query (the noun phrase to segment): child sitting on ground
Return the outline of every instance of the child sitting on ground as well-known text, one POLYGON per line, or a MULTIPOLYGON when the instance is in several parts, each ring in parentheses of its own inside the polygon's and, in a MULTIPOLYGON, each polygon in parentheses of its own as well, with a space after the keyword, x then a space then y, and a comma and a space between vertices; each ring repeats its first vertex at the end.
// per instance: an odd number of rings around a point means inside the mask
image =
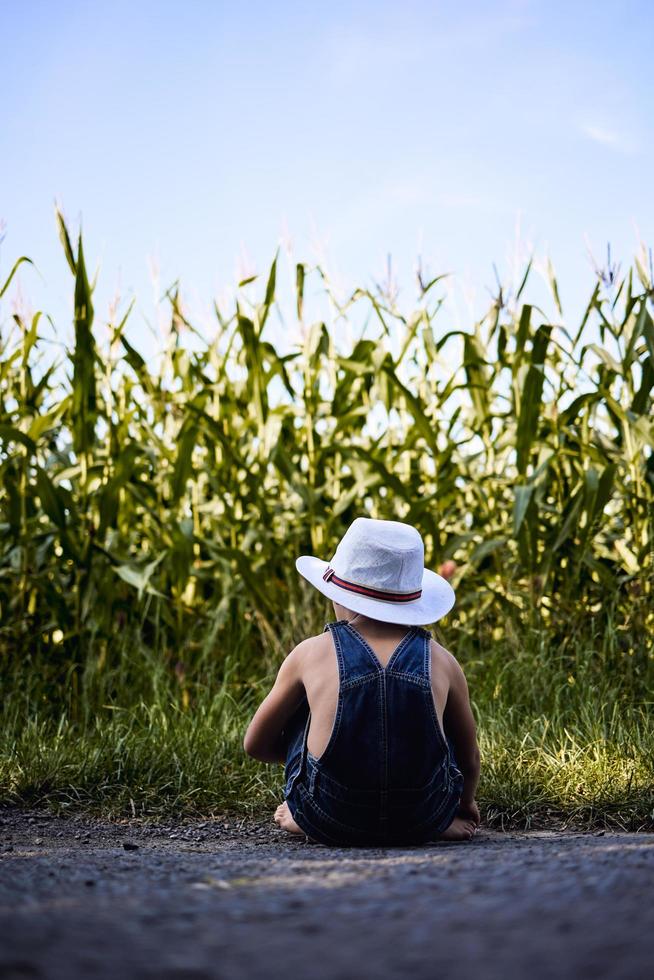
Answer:
POLYGON ((434 840, 464 841, 472 839, 481 818, 474 797, 479 777, 479 754, 465 676, 456 659, 419 624, 437 622, 454 604, 454 591, 444 577, 424 568, 424 546, 417 528, 397 521, 356 518, 343 536, 330 564, 312 556, 302 556, 295 562, 299 572, 332 601, 337 620, 326 624, 323 633, 301 641, 283 661, 273 687, 253 716, 243 740, 246 753, 264 762, 285 762, 285 799, 273 816, 280 828, 322 844, 363 846, 423 843, 434 840))

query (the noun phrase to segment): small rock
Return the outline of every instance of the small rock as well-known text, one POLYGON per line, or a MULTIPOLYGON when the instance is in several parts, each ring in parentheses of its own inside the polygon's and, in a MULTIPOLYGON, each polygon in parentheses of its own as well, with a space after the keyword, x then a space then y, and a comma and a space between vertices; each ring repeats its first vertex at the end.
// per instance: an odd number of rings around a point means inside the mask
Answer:
POLYGON ((95 881, 91 879, 87 880, 86 879, 84 883, 86 887, 91 887, 95 885, 95 881))
POLYGON ((139 849, 139 845, 133 842, 125 841, 123 845, 124 850, 129 851, 134 851, 139 849))

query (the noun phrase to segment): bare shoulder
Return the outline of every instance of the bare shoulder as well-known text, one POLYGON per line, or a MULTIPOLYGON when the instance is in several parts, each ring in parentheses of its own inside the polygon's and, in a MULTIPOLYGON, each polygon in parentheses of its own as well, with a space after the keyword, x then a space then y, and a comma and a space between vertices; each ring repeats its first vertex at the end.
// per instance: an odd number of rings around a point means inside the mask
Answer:
POLYGON ((331 638, 329 633, 326 631, 314 636, 310 636, 300 641, 289 654, 287 659, 292 657, 294 662, 301 668, 313 665, 316 661, 320 661, 331 652, 331 638))
POLYGON ((431 644, 432 666, 438 666, 440 670, 445 672, 451 681, 455 681, 464 677, 463 671, 456 657, 432 637, 431 644))

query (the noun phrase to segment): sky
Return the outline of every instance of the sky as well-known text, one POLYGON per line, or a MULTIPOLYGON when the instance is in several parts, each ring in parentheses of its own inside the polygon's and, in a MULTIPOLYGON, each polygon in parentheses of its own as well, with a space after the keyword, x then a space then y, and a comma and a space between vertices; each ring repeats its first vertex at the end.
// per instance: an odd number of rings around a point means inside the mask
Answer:
MULTIPOLYGON (((110 3, 0 0, 0 218, 5 239, 0 246, 0 285, 18 256, 29 255, 37 270, 25 265, 0 304, 0 322, 16 308, 49 311, 62 339, 71 337, 72 281, 57 235, 53 203, 59 201, 73 235, 82 224, 87 265, 98 276, 95 297, 97 331, 107 321, 112 302, 121 310, 136 298, 126 335, 150 357, 163 310, 154 302, 179 278, 184 302, 199 324, 209 324, 212 300, 227 303, 239 278, 265 273, 278 247, 287 279, 294 261, 323 264, 340 293, 385 278, 389 254, 402 301, 412 305, 417 260, 430 275, 449 273, 446 327, 470 329, 497 291, 495 268, 505 287, 517 283, 532 251, 538 268, 528 297, 547 305, 543 264, 549 256, 557 275, 566 325, 576 326, 595 284, 592 259, 603 264, 607 250, 626 268, 641 245, 654 245, 653 136, 654 76, 650 68, 654 5, 647 0, 503 0, 299 3, 115 0, 110 3)), ((288 327, 275 324, 272 341, 292 342, 288 327)))

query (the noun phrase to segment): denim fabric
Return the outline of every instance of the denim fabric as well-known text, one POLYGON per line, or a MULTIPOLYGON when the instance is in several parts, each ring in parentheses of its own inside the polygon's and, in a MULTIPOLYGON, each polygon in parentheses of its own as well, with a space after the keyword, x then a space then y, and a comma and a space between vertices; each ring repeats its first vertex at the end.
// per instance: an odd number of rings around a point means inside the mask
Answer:
POLYGON ((431 688, 431 633, 418 626, 410 627, 384 669, 363 636, 345 619, 324 625, 331 633, 338 662, 339 689, 335 720, 327 747, 318 759, 306 747, 311 714, 306 697, 285 727, 286 745, 285 795, 292 816, 308 836, 323 844, 371 846, 427 842, 445 829, 454 817, 462 794, 463 776, 456 764, 451 743, 444 736, 437 718, 431 688))

